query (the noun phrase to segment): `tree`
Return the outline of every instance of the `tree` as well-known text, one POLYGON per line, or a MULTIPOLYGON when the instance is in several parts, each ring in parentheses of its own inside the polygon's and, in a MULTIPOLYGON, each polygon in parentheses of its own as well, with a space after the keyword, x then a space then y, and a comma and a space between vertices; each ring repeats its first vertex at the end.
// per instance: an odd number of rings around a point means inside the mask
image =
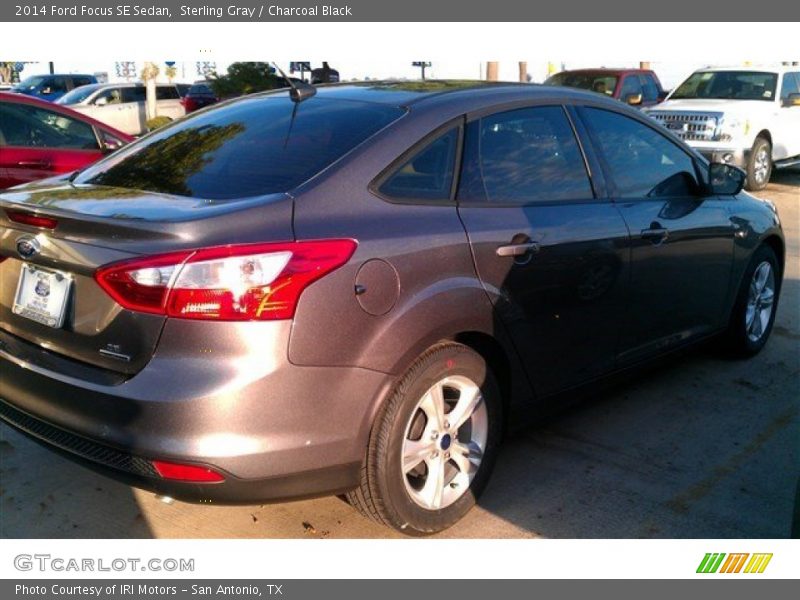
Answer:
POLYGON ((267 90, 286 87, 286 82, 282 77, 278 76, 268 62, 235 62, 228 67, 227 74, 221 76, 215 72, 208 76, 211 86, 216 95, 221 98, 225 98, 267 90))
POLYGON ((0 63, 0 82, 7 83, 12 83, 12 76, 14 68, 14 62, 6 61, 0 63))
POLYGON ((155 82, 159 73, 159 69, 154 62, 146 62, 141 74, 142 79, 145 83, 146 87, 146 115, 148 120, 155 118, 157 115, 156 88, 155 82))

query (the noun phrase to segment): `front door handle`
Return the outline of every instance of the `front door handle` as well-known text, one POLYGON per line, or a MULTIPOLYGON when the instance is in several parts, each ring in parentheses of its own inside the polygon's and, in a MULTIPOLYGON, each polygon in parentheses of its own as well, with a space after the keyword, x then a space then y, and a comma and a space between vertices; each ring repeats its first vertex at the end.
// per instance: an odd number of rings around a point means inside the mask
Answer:
POLYGON ((497 248, 496 251, 497 256, 502 257, 520 257, 535 253, 539 251, 539 244, 535 242, 528 242, 526 243, 505 245, 497 248))
POLYGON ((641 231, 641 238, 650 240, 653 244, 658 244, 664 241, 669 237, 669 233, 668 229, 664 228, 649 228, 641 231))

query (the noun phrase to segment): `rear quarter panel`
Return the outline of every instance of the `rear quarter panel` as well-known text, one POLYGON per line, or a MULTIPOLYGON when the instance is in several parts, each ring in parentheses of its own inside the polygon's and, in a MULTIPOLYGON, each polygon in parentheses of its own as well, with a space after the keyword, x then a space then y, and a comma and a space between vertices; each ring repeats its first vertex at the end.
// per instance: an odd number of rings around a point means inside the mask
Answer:
MULTIPOLYGON (((466 332, 478 332, 495 338, 503 349, 513 373, 522 373, 513 348, 495 317, 489 297, 477 277, 467 237, 454 204, 396 204, 385 201, 368 190, 369 183, 402 153, 448 119, 441 117, 420 118, 398 132, 385 131, 366 148, 359 149, 343 164, 323 174, 295 199, 294 230, 298 239, 335 238, 355 238, 359 245, 349 264, 311 285, 301 296, 290 339, 289 358, 293 364, 309 366, 351 366, 383 372, 396 377, 402 374, 422 352, 434 344, 466 332), (359 268, 374 258, 390 264, 396 274, 396 286, 391 280, 367 289, 360 298, 355 289, 359 268), (383 314, 371 314, 362 308, 360 300, 372 294, 395 294, 391 308, 383 314)), ((511 397, 518 401, 527 401, 531 396, 527 381, 523 375, 513 378, 511 397)))

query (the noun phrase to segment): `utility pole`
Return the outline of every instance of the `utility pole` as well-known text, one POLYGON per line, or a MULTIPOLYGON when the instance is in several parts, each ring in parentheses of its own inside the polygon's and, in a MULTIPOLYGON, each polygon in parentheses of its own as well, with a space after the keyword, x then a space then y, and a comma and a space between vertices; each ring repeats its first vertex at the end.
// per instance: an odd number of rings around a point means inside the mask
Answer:
POLYGON ((517 64, 519 65, 519 81, 525 84, 528 80, 527 62, 521 61, 517 64))
POLYGON ((54 66, 54 62, 50 61, 52 62, 49 62, 49 72, 50 74, 54 74, 55 72, 54 66))
POLYGON ((432 63, 429 61, 416 61, 412 62, 412 66, 417 67, 421 69, 421 79, 426 80, 425 73, 426 68, 432 66, 432 63))

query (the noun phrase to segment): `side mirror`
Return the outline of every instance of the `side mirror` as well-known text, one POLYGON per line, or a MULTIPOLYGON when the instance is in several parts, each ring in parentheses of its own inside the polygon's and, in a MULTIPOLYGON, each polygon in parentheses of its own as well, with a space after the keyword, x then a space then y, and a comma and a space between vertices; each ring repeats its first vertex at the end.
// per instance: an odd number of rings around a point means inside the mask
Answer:
POLYGON ((102 96, 98 98, 94 101, 95 106, 104 106, 108 104, 109 100, 107 96, 102 96))
POLYGON ((102 153, 111 153, 123 147, 125 144, 124 142, 101 130, 100 135, 102 146, 102 153))
POLYGON ((722 163, 712 163, 709 168, 709 183, 712 194, 717 195, 736 195, 743 189, 746 179, 746 172, 740 168, 733 165, 722 163))
POLYGON ((800 106, 800 93, 790 93, 787 98, 784 99, 783 104, 784 107, 795 107, 800 106))
POLYGON ((637 94, 628 94, 625 98, 625 103, 633 106, 642 104, 643 97, 641 93, 637 94))

